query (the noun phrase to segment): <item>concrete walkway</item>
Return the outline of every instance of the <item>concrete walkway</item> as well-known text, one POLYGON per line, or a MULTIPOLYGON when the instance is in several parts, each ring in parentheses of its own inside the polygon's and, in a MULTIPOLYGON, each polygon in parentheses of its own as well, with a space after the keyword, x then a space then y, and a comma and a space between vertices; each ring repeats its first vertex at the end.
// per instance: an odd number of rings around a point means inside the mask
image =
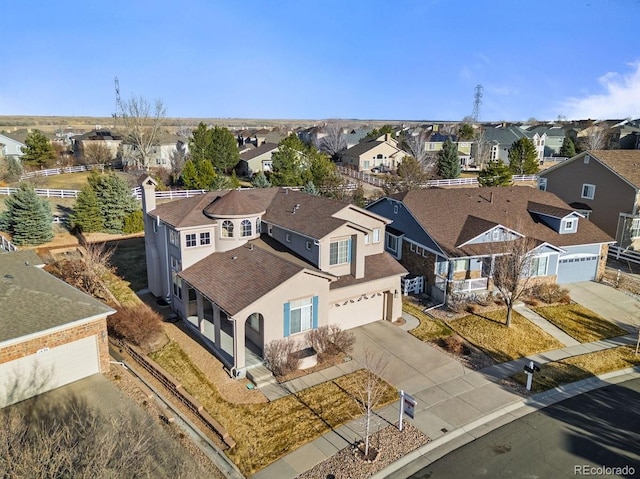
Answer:
MULTIPOLYGON (((295 392, 355 370, 365 365, 366 352, 371 351, 390 360, 382 377, 393 386, 410 394, 416 399, 415 419, 410 422, 433 441, 418 454, 427 454, 437 450, 442 455, 469 440, 531 412, 568 397, 567 391, 579 392, 604 385, 620 373, 610 373, 599 378, 592 378, 527 398, 505 389, 498 381, 523 370, 523 366, 531 360, 539 364, 626 344, 635 344, 636 336, 632 334, 621 337, 581 344, 566 335, 550 323, 529 310, 523 311, 530 320, 529 312, 537 316, 533 321, 544 330, 561 340, 566 346, 560 349, 549 351, 475 371, 470 370, 448 355, 406 333, 405 328, 381 321, 355 329, 356 343, 352 361, 283 384, 282 393, 295 392)), ((279 478, 292 479, 361 438, 362 426, 357 420, 337 428, 290 453, 253 476, 258 479, 279 478)), ((610 301, 607 290, 595 287, 596 294, 588 294, 590 301, 582 302, 578 293, 574 299, 610 320, 617 318, 628 320, 630 311, 635 311, 635 304, 628 302, 626 295, 606 286, 597 285, 623 295, 625 300, 617 296, 610 301), (623 306, 616 308, 618 301, 623 306)), ((398 401, 378 411, 378 429, 397 422, 399 414, 398 401)), ((374 476, 382 478, 411 459, 415 454, 401 459, 384 474, 374 476)), ((622 327, 634 331, 635 325, 616 321, 622 327)), ((416 324, 416 319, 409 318, 408 324, 416 324)), ((637 374, 630 370, 624 374, 637 374)), ((590 285, 581 287, 588 291, 590 285)))
POLYGON ((516 303, 513 309, 538 327, 552 336, 566 346, 572 346, 580 344, 579 342, 535 312, 527 307, 522 303, 516 303))
POLYGON ((624 329, 630 332, 637 332, 640 325, 640 302, 633 296, 622 291, 601 283, 591 282, 581 282, 564 285, 569 291, 572 300, 590 309, 624 329))

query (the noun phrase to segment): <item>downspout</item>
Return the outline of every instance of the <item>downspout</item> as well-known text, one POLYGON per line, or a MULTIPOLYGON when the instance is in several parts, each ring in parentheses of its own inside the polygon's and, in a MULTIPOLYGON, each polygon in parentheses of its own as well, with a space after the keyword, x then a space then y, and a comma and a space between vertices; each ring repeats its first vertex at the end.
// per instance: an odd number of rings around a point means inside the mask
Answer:
MULTIPOLYGON (((164 240, 165 240, 166 263, 167 277, 167 293, 165 299, 168 304, 172 304, 171 291, 172 287, 171 282, 171 263, 169 250, 168 237, 168 228, 165 228, 164 240)), ((158 222, 160 221, 158 215, 158 222)))

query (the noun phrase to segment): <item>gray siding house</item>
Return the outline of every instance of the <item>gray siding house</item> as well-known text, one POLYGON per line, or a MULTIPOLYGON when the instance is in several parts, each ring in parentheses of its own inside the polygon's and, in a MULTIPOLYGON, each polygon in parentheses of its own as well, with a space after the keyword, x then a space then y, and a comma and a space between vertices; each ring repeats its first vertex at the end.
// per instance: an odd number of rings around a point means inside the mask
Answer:
POLYGON ((602 274, 609 244, 613 239, 556 196, 530 187, 495 187, 472 189, 439 189, 413 190, 385 197, 369 205, 367 209, 393 221, 386 229, 385 248, 404 265, 411 274, 424 277, 428 294, 437 301, 446 302, 453 296, 488 293, 493 287, 491 282, 494 259, 516 241, 529 237, 532 243, 530 273, 536 280, 564 283, 597 279, 602 274))

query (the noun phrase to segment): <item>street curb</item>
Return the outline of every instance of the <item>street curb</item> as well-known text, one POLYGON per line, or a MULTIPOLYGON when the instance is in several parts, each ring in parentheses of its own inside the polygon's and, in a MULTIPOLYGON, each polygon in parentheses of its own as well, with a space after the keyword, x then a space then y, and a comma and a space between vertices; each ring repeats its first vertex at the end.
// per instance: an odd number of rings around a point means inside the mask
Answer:
POLYGON ((420 468, 427 466, 450 451, 446 451, 439 455, 437 449, 442 448, 454 440, 468 434, 469 438, 455 448, 460 447, 494 430, 523 416, 514 414, 512 419, 506 423, 500 422, 489 427, 482 431, 475 431, 495 420, 511 414, 525 407, 535 408, 523 415, 526 415, 569 398, 607 386, 640 377, 640 366, 633 367, 606 373, 557 387, 529 397, 517 400, 465 425, 457 428, 402 457, 393 463, 371 476, 370 479, 384 479, 425 455, 435 451, 436 458, 420 464, 420 468), (480 432, 472 436, 471 432, 480 432))

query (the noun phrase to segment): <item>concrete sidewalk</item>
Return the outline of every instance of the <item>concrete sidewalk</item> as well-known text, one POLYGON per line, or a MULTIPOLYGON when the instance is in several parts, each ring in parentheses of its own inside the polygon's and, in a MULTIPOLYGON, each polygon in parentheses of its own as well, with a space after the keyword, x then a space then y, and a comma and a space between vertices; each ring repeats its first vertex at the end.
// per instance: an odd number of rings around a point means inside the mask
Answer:
MULTIPOLYGON (((569 392, 578 393, 608 384, 608 380, 622 373, 613 373, 596 378, 592 378, 526 398, 506 389, 497 382, 520 371, 531 360, 541 364, 591 352, 627 344, 635 344, 636 336, 632 334, 616 338, 580 344, 539 316, 527 309, 518 309, 525 317, 536 316, 532 321, 565 344, 564 348, 545 352, 475 371, 468 369, 455 359, 408 334, 404 329, 416 323, 417 319, 409 317, 405 328, 381 321, 355 329, 356 343, 352 361, 285 383, 283 392, 294 392, 334 378, 362 367, 366 351, 372 351, 390 359, 383 378, 393 386, 410 394, 416 399, 415 419, 410 422, 432 440, 430 444, 403 458, 383 475, 375 475, 381 478, 422 454, 432 458, 439 454, 443 455, 476 437, 526 414, 568 397, 569 392)), ((313 467, 361 437, 361 428, 358 421, 352 421, 320 437, 290 453, 253 476, 258 479, 278 478, 291 479, 313 467)), ((588 294, 590 300, 582 302, 582 294, 576 293, 577 301, 630 331, 635 329, 634 322, 628 320, 630 311, 636 311, 635 300, 609 287, 593 283, 600 287, 582 286, 575 291, 596 291, 588 294), (626 297, 608 300, 610 291, 601 288, 606 288, 626 297)), ((377 412, 380 417, 379 428, 396 423, 399 415, 398 401, 377 412)), ((637 373, 630 370, 623 373, 637 378, 637 373)))

